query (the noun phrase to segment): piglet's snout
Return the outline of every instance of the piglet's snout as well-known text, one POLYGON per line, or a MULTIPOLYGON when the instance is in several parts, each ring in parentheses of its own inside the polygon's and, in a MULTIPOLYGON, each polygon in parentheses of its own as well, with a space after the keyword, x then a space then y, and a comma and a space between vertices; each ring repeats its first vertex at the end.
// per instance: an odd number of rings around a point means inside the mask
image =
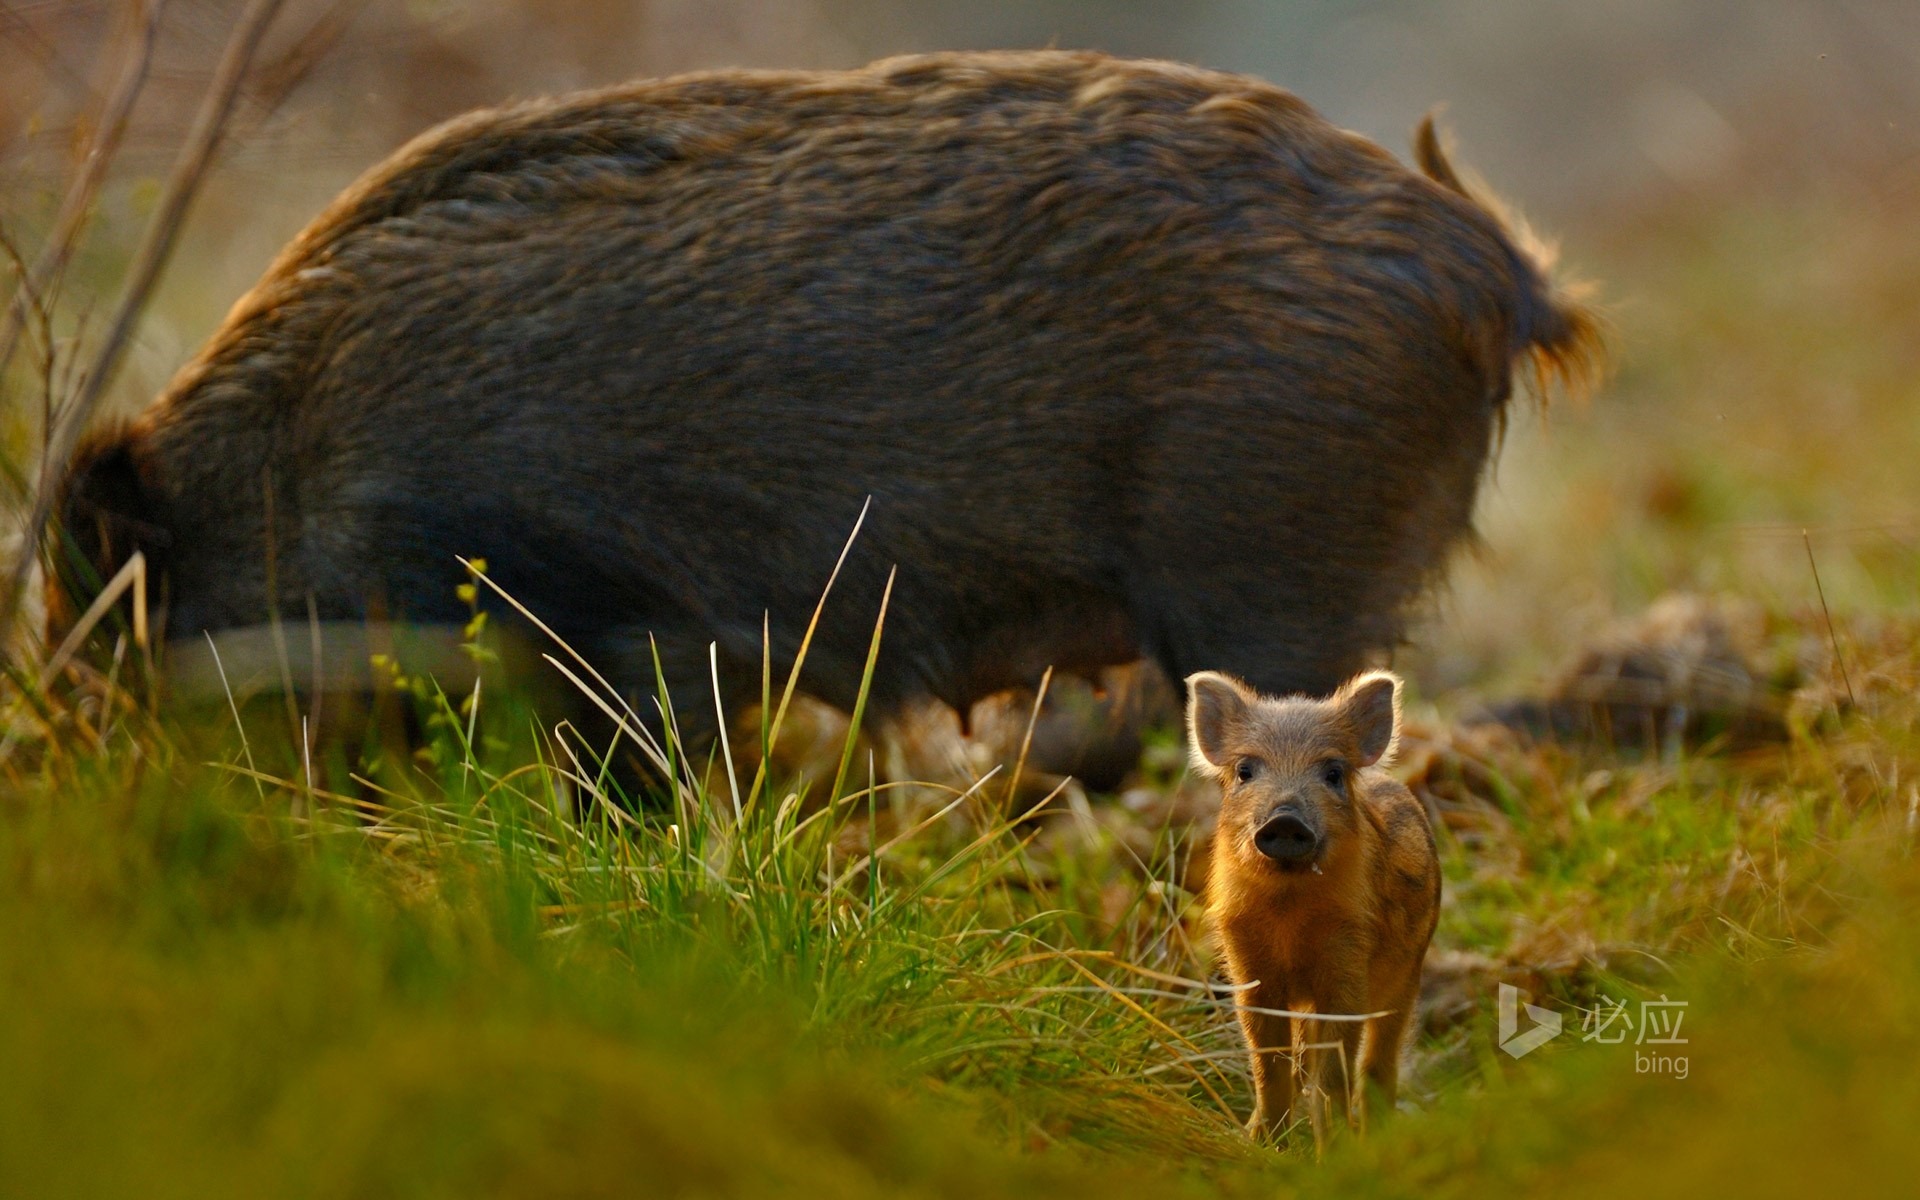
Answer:
POLYGON ((1255 833, 1254 842, 1256 848, 1261 854, 1278 863, 1289 864, 1300 864, 1312 859, 1319 849, 1319 835, 1299 811, 1289 808, 1282 808, 1273 814, 1255 833))

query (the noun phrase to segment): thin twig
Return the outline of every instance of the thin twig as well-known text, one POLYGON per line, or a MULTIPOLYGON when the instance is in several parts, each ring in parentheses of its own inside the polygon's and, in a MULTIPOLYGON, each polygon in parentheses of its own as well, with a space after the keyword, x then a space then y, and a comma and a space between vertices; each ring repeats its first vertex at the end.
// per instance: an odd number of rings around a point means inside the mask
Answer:
MULTIPOLYGON (((0 254, 12 269, 18 282, 15 291, 16 303, 22 312, 32 317, 31 323, 23 318, 19 325, 22 331, 30 327, 37 335, 41 419, 40 428, 43 439, 50 435, 56 395, 61 393, 53 378, 61 365, 49 300, 33 283, 33 271, 4 226, 0 224, 0 254)), ((28 478, 26 471, 8 459, 0 469, 23 505, 34 496, 34 482, 28 478)), ((0 361, 0 384, 4 383, 6 361, 0 361)), ((10 403, 10 397, 0 391, 0 403, 10 403)))
POLYGON ((0 373, 10 362, 28 313, 28 297, 47 294, 58 282, 93 211, 94 202, 119 149, 136 102, 148 77, 166 0, 132 0, 140 18, 139 31, 88 142, 80 170, 64 196, 50 236, 26 277, 22 279, 4 315, 0 317, 0 373))
MULTIPOLYGON (((304 33, 274 59, 264 63, 254 72, 251 93, 252 106, 263 118, 277 111, 296 90, 311 77, 314 70, 336 47, 369 0, 334 0, 313 21, 304 33)), ((243 135, 254 131, 250 128, 243 128, 243 135)))

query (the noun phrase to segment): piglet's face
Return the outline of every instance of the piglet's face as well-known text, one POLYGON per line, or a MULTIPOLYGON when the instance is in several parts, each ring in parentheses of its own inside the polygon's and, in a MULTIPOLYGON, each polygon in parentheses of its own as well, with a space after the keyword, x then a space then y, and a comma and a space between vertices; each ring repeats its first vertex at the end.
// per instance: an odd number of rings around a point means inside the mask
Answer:
POLYGON ((1222 782, 1219 830, 1230 852, 1248 870, 1294 875, 1316 874, 1353 834, 1359 817, 1355 804, 1356 773, 1389 757, 1397 737, 1399 680, 1388 672, 1373 672, 1357 677, 1327 699, 1263 697, 1229 675, 1206 671, 1188 678, 1188 722, 1191 752, 1196 768, 1222 782))

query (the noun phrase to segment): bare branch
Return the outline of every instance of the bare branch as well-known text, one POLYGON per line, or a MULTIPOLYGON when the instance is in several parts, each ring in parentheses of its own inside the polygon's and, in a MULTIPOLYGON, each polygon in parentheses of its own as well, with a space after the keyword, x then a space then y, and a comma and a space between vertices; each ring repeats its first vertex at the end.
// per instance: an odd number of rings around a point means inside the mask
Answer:
POLYGON ((148 77, 166 0, 133 0, 139 27, 118 78, 97 121, 78 175, 63 198, 50 238, 29 272, 24 274, 4 315, 0 317, 0 372, 4 372, 15 351, 31 298, 48 296, 52 283, 59 279, 92 212, 94 201, 116 156, 136 102, 148 77))
POLYGON ((334 0, 314 20, 307 30, 273 60, 262 64, 255 74, 251 95, 255 107, 262 115, 270 115, 281 107, 291 95, 309 79, 315 69, 334 49, 367 4, 369 0, 334 0))
POLYGON ((136 253, 106 335, 70 403, 57 415, 20 553, 4 595, 0 595, 0 637, 12 630, 24 588, 38 557, 58 477, 113 378, 146 305, 171 254, 188 211, 217 152, 249 66, 284 0, 250 0, 232 33, 181 154, 170 175, 157 210, 136 253))

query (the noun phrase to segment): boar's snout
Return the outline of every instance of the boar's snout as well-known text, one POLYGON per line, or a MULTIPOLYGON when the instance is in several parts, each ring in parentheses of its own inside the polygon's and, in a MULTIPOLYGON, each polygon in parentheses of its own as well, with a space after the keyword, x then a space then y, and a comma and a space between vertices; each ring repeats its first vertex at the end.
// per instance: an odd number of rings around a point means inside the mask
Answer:
POLYGON ((1302 865, 1315 857, 1320 847, 1320 834, 1298 809, 1286 807, 1277 810, 1254 834, 1254 845, 1261 854, 1281 865, 1302 865))

